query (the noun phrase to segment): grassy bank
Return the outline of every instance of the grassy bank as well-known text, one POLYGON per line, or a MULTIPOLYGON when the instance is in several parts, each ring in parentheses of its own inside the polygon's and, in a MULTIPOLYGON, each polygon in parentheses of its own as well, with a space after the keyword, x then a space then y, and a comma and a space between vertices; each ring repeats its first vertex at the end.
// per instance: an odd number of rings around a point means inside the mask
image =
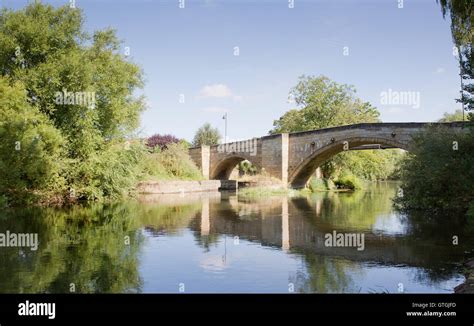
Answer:
POLYGON ((152 153, 145 155, 142 165, 143 173, 141 177, 141 181, 179 180, 203 180, 203 176, 198 168, 194 163, 189 156, 187 146, 181 143, 176 143, 172 144, 169 144, 165 150, 158 149, 152 153))

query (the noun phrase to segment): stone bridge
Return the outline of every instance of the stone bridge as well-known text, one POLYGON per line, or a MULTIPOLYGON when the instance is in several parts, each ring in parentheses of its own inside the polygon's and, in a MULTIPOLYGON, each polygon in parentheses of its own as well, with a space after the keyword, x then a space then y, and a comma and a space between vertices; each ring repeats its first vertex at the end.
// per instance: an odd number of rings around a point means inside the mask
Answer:
POLYGON ((466 124, 462 122, 453 122, 449 123, 365 123, 293 133, 276 134, 254 139, 211 146, 203 146, 190 149, 190 156, 200 169, 206 179, 228 179, 232 171, 238 163, 244 160, 248 160, 260 170, 282 181, 284 185, 290 185, 295 188, 304 187, 311 176, 320 165, 333 156, 346 150, 397 148, 409 150, 412 136, 428 125, 440 125, 461 130, 466 124))

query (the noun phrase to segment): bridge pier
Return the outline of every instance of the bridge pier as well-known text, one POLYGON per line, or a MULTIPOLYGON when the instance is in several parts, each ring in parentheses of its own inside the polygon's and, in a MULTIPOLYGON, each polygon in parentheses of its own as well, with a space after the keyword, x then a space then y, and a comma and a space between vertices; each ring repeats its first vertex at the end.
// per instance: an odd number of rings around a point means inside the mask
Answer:
POLYGON ((263 170, 271 176, 281 180, 282 184, 286 187, 288 184, 289 144, 289 133, 284 133, 268 137, 262 138, 261 155, 261 161, 260 165, 263 170))

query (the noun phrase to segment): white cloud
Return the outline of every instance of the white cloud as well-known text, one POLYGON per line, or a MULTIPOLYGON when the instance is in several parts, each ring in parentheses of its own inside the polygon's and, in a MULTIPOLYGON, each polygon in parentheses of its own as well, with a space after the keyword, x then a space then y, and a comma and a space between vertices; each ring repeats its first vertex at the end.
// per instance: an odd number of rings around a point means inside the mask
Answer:
POLYGON ((220 98, 227 97, 231 97, 233 96, 232 92, 229 87, 223 84, 214 84, 212 85, 207 85, 202 88, 199 93, 199 97, 215 97, 220 98))
POLYGON ((238 101, 242 99, 242 97, 240 96, 234 95, 230 88, 227 86, 223 84, 214 84, 210 85, 207 85, 202 88, 199 92, 198 98, 231 98, 238 101))
POLYGON ((442 67, 438 67, 435 72, 436 74, 440 74, 445 72, 445 69, 442 67))

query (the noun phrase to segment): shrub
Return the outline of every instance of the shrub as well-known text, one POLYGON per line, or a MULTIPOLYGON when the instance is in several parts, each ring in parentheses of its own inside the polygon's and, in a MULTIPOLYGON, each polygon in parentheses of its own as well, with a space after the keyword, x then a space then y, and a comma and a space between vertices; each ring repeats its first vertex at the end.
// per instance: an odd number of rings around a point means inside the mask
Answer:
MULTIPOLYGON (((159 180, 174 179, 201 180, 202 178, 201 172, 191 159, 185 144, 181 143, 170 143, 167 149, 156 153, 149 154, 145 159, 142 166, 146 174, 154 179, 159 180)), ((144 179, 148 178, 145 174, 144 179)))
POLYGON ((106 144, 101 151, 97 151, 86 160, 80 160, 72 161, 68 170, 68 184, 70 185, 69 194, 72 200, 76 199, 99 200, 106 198, 116 199, 125 196, 135 185, 137 181, 143 173, 143 167, 141 164, 148 153, 144 145, 138 142, 130 144, 119 141, 115 141, 106 144))
POLYGON ((191 159, 186 148, 181 144, 170 144, 167 149, 158 155, 159 161, 170 174, 174 177, 184 179, 201 179, 202 177, 200 171, 191 159))
POLYGON ((337 179, 341 174, 352 174, 362 179, 374 181, 379 180, 385 180, 397 177, 396 173, 399 162, 404 155, 402 150, 396 149, 388 149, 382 150, 378 149, 376 150, 369 150, 342 152, 336 155, 322 165, 322 169, 324 177, 329 177, 337 179))
POLYGON ((403 162, 401 171, 403 195, 395 200, 404 209, 423 210, 433 212, 447 211, 454 212, 466 212, 474 199, 474 168, 474 134, 472 129, 465 132, 456 131, 445 127, 433 126, 422 131, 413 137, 410 153, 403 162))
POLYGON ((161 151, 162 150, 166 149, 169 144, 174 143, 179 143, 180 141, 179 139, 172 135, 168 134, 164 135, 156 134, 147 139, 146 141, 146 145, 153 150, 154 150, 158 147, 161 151))
POLYGON ((238 167, 240 175, 255 175, 257 172, 257 167, 250 162, 246 160, 245 160, 241 162, 240 162, 238 167))
POLYGON ((335 184, 338 188, 354 190, 363 189, 363 182, 356 176, 352 174, 346 173, 340 176, 335 180, 335 184))
POLYGON ((59 176, 65 162, 59 157, 63 151, 64 140, 59 132, 38 109, 27 102, 25 89, 22 84, 18 82, 10 86, 5 78, 0 77, 0 193, 6 198, 19 204, 23 204, 38 200, 44 200, 48 194, 52 196, 64 190, 64 180, 59 176))
POLYGON ((309 184, 309 188, 312 192, 325 191, 332 190, 336 188, 332 180, 328 179, 326 179, 312 178, 309 184))

